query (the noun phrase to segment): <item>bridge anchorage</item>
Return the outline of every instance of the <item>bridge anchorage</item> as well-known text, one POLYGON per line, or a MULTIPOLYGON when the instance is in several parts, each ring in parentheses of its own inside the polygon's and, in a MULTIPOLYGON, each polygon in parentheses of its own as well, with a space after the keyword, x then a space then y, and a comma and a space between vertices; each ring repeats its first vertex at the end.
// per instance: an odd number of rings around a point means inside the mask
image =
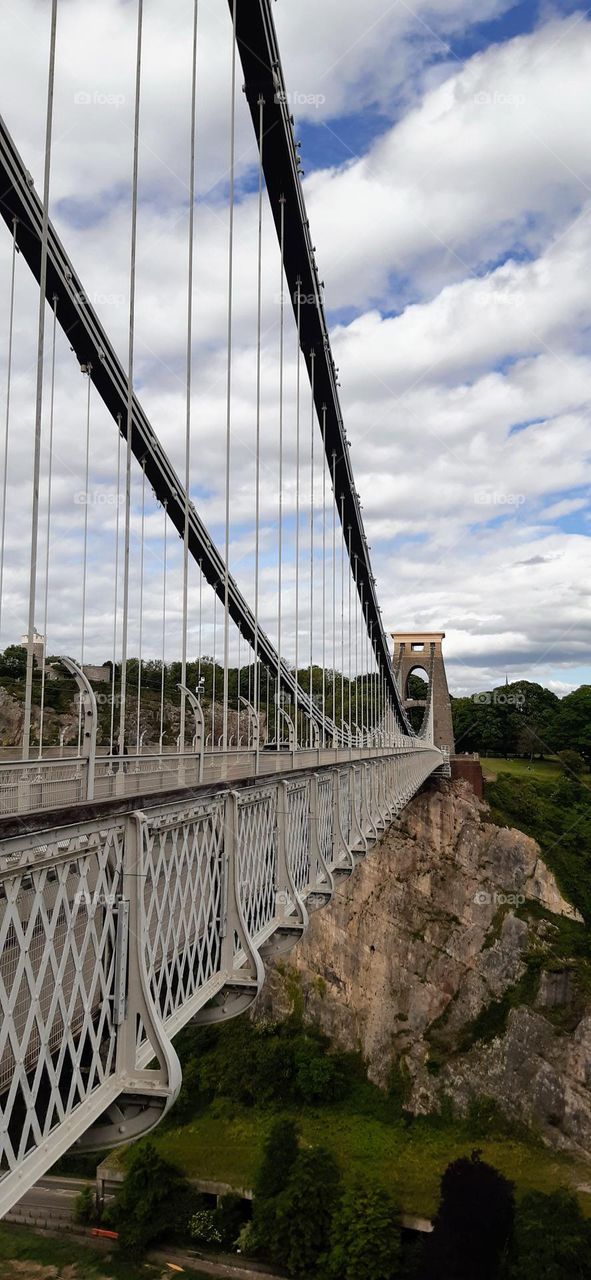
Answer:
POLYGON ((124 1143, 150 1131, 174 1103, 182 1078, 172 1039, 188 1022, 215 1023, 246 1013, 262 987, 266 965, 289 952, 306 930, 311 912, 323 907, 431 774, 448 770, 452 737, 439 633, 423 636, 429 681, 419 730, 406 712, 407 649, 389 655, 339 401, 338 385, 301 181, 299 156, 269 0, 230 0, 227 51, 231 97, 224 386, 224 404, 206 434, 223 439, 224 522, 205 524, 206 498, 193 477, 191 449, 206 436, 192 421, 191 378, 204 377, 211 354, 194 337, 193 296, 199 293, 195 137, 199 6, 194 6, 189 178, 184 469, 181 478, 138 396, 134 359, 136 273, 142 228, 138 181, 142 117, 151 105, 142 98, 143 8, 138 0, 131 196, 129 347, 126 367, 50 216, 54 96, 59 0, 51 0, 43 196, 39 195, 5 121, 0 120, 0 201, 10 282, 4 480, 17 448, 10 391, 19 338, 33 326, 17 323, 21 281, 38 286, 37 379, 30 405, 32 484, 30 531, 4 485, 0 532, 0 583, 2 644, 25 629, 23 740, 0 766, 0 1216, 71 1146, 94 1150, 124 1143), (80 627, 68 629, 61 570, 52 495, 61 456, 83 493, 78 533, 67 533, 81 554, 80 627), (239 322, 255 334, 250 438, 236 441, 232 335, 239 322), (251 314, 239 316, 234 274, 235 224, 250 235, 258 283, 251 314), (254 127, 257 180, 237 199, 236 119, 241 110, 254 127), (116 517, 89 516, 89 495, 111 465, 116 517), (85 424, 82 452, 76 432, 53 416, 56 389, 85 424), (273 227, 267 252, 281 294, 265 278, 262 238, 267 202, 273 227), (67 723, 52 721, 50 687, 59 669, 67 723), (263 360, 271 354, 277 377, 272 408, 263 398, 263 360), (166 648, 178 612, 183 617, 174 645, 182 660, 167 671, 166 648), (99 575, 107 538, 112 549, 112 598, 99 575), (234 495, 253 516, 248 525, 230 525, 234 495), (100 646, 111 651, 98 696, 100 646), (250 550, 241 559, 233 551, 235 531, 250 550), (90 598, 96 600, 93 640, 87 617, 90 598), (45 652, 75 652, 52 666, 45 652), (242 66, 245 95, 237 93, 237 60, 242 66), (42 604, 43 639, 33 626, 42 604), (264 347, 264 319, 276 345, 264 347), (6 523, 19 534, 6 543, 6 523), (182 608, 171 609, 172 586, 182 608))

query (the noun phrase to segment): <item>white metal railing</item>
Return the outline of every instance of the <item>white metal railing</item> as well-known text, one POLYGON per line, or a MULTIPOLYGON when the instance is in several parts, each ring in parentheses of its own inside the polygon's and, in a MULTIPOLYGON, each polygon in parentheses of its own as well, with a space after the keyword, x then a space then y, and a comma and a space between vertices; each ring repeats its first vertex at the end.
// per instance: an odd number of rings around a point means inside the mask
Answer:
POLYGON ((310 909, 330 900, 337 877, 348 873, 443 758, 435 748, 413 748, 317 765, 243 785, 218 782, 182 796, 121 813, 120 806, 96 819, 68 825, 0 840, 0 1217, 74 1143, 102 1147, 126 1141, 152 1128, 174 1100, 180 1086, 180 1067, 170 1040, 188 1020, 219 1021, 247 1009, 261 989, 265 959, 289 950, 305 930, 310 909))
POLYGON ((2 762, 0 766, 0 815, 27 812, 74 803, 86 799, 88 794, 89 761, 74 756, 73 758, 2 762))
MULTIPOLYGON (((90 798, 102 800, 134 795, 144 795, 221 780, 235 780, 260 773, 267 774, 361 759, 377 755, 384 749, 382 745, 364 746, 301 748, 295 751, 262 748, 259 752, 246 748, 226 750, 208 748, 201 753, 191 752, 157 751, 118 755, 96 754, 94 762, 84 757, 44 758, 37 760, 0 762, 0 816, 57 808, 90 798)), ((399 750, 416 750, 418 742, 401 736, 399 750)))

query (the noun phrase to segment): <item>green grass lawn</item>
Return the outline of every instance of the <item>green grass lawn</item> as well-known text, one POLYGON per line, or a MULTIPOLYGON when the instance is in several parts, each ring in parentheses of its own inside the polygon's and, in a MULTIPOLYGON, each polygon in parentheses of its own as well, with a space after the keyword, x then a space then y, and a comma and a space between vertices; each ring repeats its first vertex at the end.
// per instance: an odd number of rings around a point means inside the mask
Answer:
MULTIPOLYGON (((46 1274, 43 1269, 50 1266, 58 1269, 54 1274, 54 1280, 94 1280, 160 1280, 164 1270, 163 1265, 141 1262, 136 1266, 127 1261, 116 1249, 100 1251, 78 1241, 74 1238, 58 1239, 48 1235, 39 1235, 23 1227, 0 1223, 0 1275, 4 1280, 45 1280, 46 1274), (30 1264, 25 1273, 22 1266, 25 1261, 30 1264)), ((184 1275, 190 1280, 207 1280, 203 1273, 185 1270, 184 1275)))
MULTIPOLYGON (((401 1211, 431 1217, 437 1205, 440 1177, 450 1161, 477 1148, 482 1149, 483 1157, 515 1182, 518 1194, 533 1189, 548 1192, 565 1185, 576 1191, 584 1184, 591 1184, 591 1168, 525 1137, 495 1136, 482 1139, 460 1122, 438 1123, 425 1119, 406 1125, 401 1119, 387 1121, 344 1105, 288 1112, 297 1120, 303 1143, 324 1145, 334 1152, 347 1181, 363 1180, 380 1183, 390 1191, 401 1211)), ((182 1127, 156 1130, 151 1138, 164 1156, 183 1168, 189 1178, 212 1178, 239 1188, 252 1187, 266 1134, 277 1113, 270 1108, 248 1108, 219 1099, 182 1127)), ((582 1206, 591 1217, 591 1194, 579 1192, 582 1206)), ((119 1162, 126 1159, 123 1150, 110 1158, 119 1162)))
POLYGON ((563 772, 560 763, 555 759, 535 759, 531 761, 522 758, 516 759, 511 759, 488 757, 481 757, 480 760, 485 777, 499 774, 500 772, 509 773, 521 778, 533 777, 543 780, 551 780, 559 776, 563 772))

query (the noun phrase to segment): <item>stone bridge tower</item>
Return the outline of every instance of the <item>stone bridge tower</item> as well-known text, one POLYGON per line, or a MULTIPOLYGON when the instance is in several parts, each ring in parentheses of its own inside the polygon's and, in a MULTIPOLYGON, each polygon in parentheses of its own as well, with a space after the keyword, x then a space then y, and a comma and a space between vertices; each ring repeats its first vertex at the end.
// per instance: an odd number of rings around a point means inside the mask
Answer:
POLYGON ((425 705, 425 701, 413 699, 409 696, 409 677, 416 671, 424 671, 428 677, 432 670, 432 685, 434 740, 435 746, 448 748, 451 757, 455 751, 451 706, 442 651, 443 632, 432 632, 410 633, 391 633, 394 642, 393 659, 394 672, 405 707, 425 705))

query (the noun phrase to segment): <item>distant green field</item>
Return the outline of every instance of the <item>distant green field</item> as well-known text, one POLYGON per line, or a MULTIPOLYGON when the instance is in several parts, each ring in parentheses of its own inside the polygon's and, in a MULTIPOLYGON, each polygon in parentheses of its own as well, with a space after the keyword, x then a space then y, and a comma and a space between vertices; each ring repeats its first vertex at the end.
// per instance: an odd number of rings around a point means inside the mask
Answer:
POLYGON ((543 780, 550 780, 560 776, 562 771, 560 763, 555 759, 551 758, 542 760, 536 759, 532 761, 523 758, 511 759, 488 757, 481 757, 481 763, 485 778, 504 772, 513 774, 519 777, 533 777, 543 780))
MULTIPOLYGON (((48 1280, 48 1268, 52 1268, 52 1280, 136 1280, 159 1280, 163 1273, 163 1266, 142 1262, 135 1266, 118 1253, 117 1249, 100 1251, 77 1241, 73 1238, 58 1239, 48 1235, 38 1235, 26 1228, 0 1223, 0 1274, 3 1280, 48 1280), (23 1263, 29 1264, 25 1271, 23 1263)), ((184 1270, 187 1280, 207 1280, 203 1273, 184 1270)))
MULTIPOLYGON (((407 1125, 403 1120, 387 1121, 345 1105, 280 1112, 294 1116, 305 1144, 324 1145, 334 1152, 347 1181, 360 1180, 379 1183, 389 1190, 401 1212, 431 1217, 438 1203, 440 1178, 449 1162, 477 1147, 483 1151, 483 1157, 515 1182, 518 1194, 533 1189, 549 1192, 563 1185, 575 1190, 591 1181, 589 1167, 528 1139, 509 1136, 483 1138, 469 1131, 461 1122, 437 1125, 428 1120, 407 1125)), ((239 1188, 252 1187, 267 1131, 278 1113, 271 1108, 248 1108, 219 1099, 182 1127, 156 1130, 151 1138, 162 1154, 182 1168, 190 1178, 212 1178, 239 1188)), ((583 1208, 591 1217, 591 1194, 579 1193, 583 1208)), ((126 1159, 123 1150, 110 1158, 118 1162, 126 1159)))

